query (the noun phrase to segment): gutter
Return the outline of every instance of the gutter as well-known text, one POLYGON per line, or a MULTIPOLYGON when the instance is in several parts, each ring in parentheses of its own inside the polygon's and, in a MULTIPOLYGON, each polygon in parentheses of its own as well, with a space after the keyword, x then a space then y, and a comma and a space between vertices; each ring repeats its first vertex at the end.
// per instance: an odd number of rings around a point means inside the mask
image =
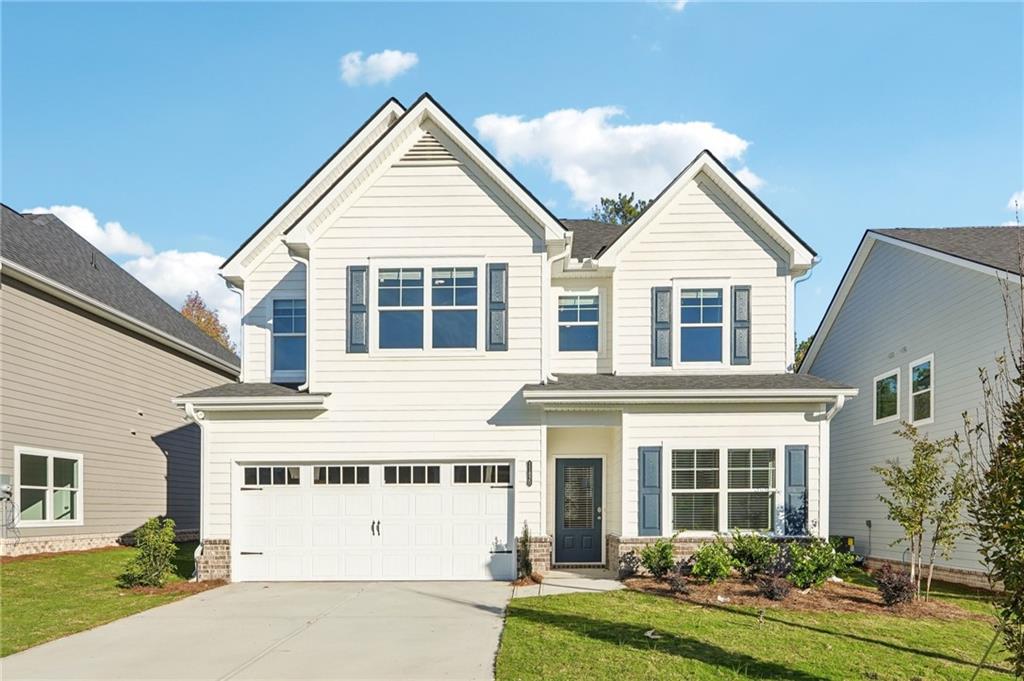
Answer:
POLYGON ((282 238, 282 242, 285 246, 289 257, 297 263, 303 265, 304 271, 306 318, 305 348, 306 358, 305 381, 297 387, 299 391, 305 391, 309 389, 312 371, 312 359, 311 346, 313 325, 311 312, 313 308, 311 297, 311 275, 308 248, 307 253, 303 255, 290 245, 287 239, 282 238))
POLYGON ((205 414, 201 411, 196 411, 193 405, 189 403, 184 406, 186 417, 199 427, 201 440, 200 453, 200 470, 199 503, 200 515, 198 544, 194 552, 194 572, 189 581, 198 581, 200 558, 203 554, 204 546, 203 542, 206 535, 205 526, 206 515, 204 511, 204 488, 207 445, 207 434, 205 426, 205 414))
POLYGON ((4 272, 15 279, 29 284, 59 299, 137 333, 223 371, 227 372, 235 378, 240 374, 240 367, 192 345, 93 298, 84 295, 65 285, 4 258, 0 260, 0 266, 4 272))
POLYGON ((203 414, 198 409, 209 411, 227 411, 286 410, 307 410, 322 407, 329 393, 316 393, 291 396, 257 397, 222 397, 174 398, 171 403, 176 407, 185 409, 186 414, 190 416, 190 410, 197 414, 203 414))
POLYGON ((615 390, 574 391, 570 390, 524 390, 523 395, 528 404, 558 404, 581 403, 604 404, 725 403, 749 403, 754 402, 771 403, 801 401, 817 401, 835 399, 842 404, 847 397, 853 398, 859 393, 857 389, 812 389, 780 391, 776 390, 615 390))

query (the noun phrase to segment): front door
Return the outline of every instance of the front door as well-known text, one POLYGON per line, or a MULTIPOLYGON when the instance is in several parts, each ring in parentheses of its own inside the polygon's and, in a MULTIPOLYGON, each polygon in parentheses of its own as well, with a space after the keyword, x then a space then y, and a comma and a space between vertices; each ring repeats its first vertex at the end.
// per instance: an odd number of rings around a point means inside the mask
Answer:
POLYGON ((602 556, 602 463, 600 459, 556 459, 556 520, 554 561, 561 564, 582 563, 600 563, 602 556))

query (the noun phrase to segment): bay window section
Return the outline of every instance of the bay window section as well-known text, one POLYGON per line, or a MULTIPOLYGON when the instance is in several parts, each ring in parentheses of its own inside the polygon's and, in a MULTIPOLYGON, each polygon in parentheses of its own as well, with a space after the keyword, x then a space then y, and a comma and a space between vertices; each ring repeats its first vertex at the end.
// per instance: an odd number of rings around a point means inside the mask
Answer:
POLYGON ((729 449, 728 454, 728 477, 727 481, 728 493, 728 529, 770 531, 774 529, 776 472, 775 467, 775 449, 729 449))
POLYGON ((672 521, 673 531, 717 531, 719 524, 719 450, 713 449, 689 450, 673 450, 671 462, 672 504, 672 521))
POLYGON ((433 268, 431 274, 431 298, 432 348, 477 348, 477 328, 478 276, 476 267, 448 268, 433 268))
POLYGON ((724 311, 723 288, 685 288, 680 291, 680 362, 723 362, 723 343, 724 331, 723 327, 724 311))
POLYGON ((559 351, 564 352, 599 351, 599 297, 595 295, 573 295, 571 296, 560 296, 558 300, 558 317, 559 351))
POLYGON ((397 268, 379 269, 377 294, 379 347, 383 349, 423 349, 424 309, 424 292, 423 269, 397 268))
POLYGON ((272 303, 272 362, 271 371, 272 379, 276 381, 303 380, 306 368, 306 302, 301 299, 275 299, 272 303))

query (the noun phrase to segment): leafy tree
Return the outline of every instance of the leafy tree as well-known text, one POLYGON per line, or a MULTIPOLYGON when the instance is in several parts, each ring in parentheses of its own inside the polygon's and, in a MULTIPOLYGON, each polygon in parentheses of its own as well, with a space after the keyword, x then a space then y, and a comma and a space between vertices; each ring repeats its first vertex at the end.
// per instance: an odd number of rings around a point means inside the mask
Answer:
POLYGON ((180 310, 181 314, 195 324, 201 330, 228 350, 236 353, 236 346, 230 339, 227 328, 220 320, 217 311, 210 308, 205 302, 197 291, 192 291, 186 298, 180 310))
POLYGON ((795 350, 794 367, 794 371, 799 371, 801 367, 807 352, 814 340, 815 335, 813 333, 812 335, 800 342, 795 350))
MULTIPOLYGON (((965 503, 970 496, 972 483, 966 460, 960 456, 955 463, 955 469, 951 477, 944 477, 930 521, 933 527, 925 592, 926 598, 930 597, 930 592, 934 571, 935 559, 940 555, 944 560, 949 560, 958 540, 967 533, 967 525, 962 515, 965 503)), ((954 445, 957 440, 955 436, 944 441, 954 445)))
POLYGON ((592 219, 603 222, 629 226, 651 204, 652 200, 635 199, 635 192, 628 195, 619 193, 617 198, 602 197, 592 211, 592 219))

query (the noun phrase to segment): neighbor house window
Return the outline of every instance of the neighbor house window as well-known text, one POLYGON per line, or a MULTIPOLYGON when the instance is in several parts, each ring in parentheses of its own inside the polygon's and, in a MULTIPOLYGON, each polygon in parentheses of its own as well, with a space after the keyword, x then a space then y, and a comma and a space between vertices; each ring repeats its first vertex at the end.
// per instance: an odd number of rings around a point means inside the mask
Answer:
POLYGON ((455 464, 453 468, 453 482, 457 484, 510 484, 510 464, 455 464))
POLYGON ((16 483, 18 519, 18 525, 76 525, 82 523, 82 455, 41 450, 16 448, 16 483))
POLYGON ((455 268, 433 268, 431 274, 431 298, 432 348, 477 348, 477 322, 478 276, 476 267, 457 267, 455 268))
POLYGON ((384 484, 388 485, 421 484, 440 484, 440 465, 388 465, 383 467, 384 479, 384 484))
POLYGON ((424 300, 423 269, 390 268, 379 270, 377 298, 379 347, 390 349, 423 349, 424 300))
POLYGON ((933 386, 933 357, 929 356, 910 365, 910 384, 911 398, 910 402, 911 420, 914 424, 932 421, 933 416, 934 401, 933 386))
POLYGON ((313 466, 313 485, 369 485, 369 466, 363 465, 359 466, 351 465, 333 465, 329 466, 313 466))
POLYGON ((307 322, 305 301, 301 299, 275 299, 272 304, 272 376, 279 379, 298 378, 304 374, 306 367, 306 334, 307 322))
POLYGON ((300 467, 296 466, 249 466, 244 468, 243 477, 245 485, 286 486, 300 485, 300 467))
POLYGON ((723 344, 723 321, 724 317, 723 288, 683 288, 680 293, 680 362, 722 362, 723 344))
POLYGON ((893 371, 874 378, 874 423, 883 423, 897 419, 899 410, 899 370, 893 371))
POLYGON ((728 529, 769 531, 774 528, 775 472, 775 449, 729 449, 728 454, 728 529))
POLYGON ((599 297, 595 295, 574 295, 570 296, 560 296, 558 300, 558 316, 559 352, 597 351, 599 346, 599 297))
POLYGON ((719 524, 718 508, 720 479, 719 472, 719 450, 715 449, 672 450, 671 469, 672 497, 672 521, 673 531, 717 531, 719 524))

